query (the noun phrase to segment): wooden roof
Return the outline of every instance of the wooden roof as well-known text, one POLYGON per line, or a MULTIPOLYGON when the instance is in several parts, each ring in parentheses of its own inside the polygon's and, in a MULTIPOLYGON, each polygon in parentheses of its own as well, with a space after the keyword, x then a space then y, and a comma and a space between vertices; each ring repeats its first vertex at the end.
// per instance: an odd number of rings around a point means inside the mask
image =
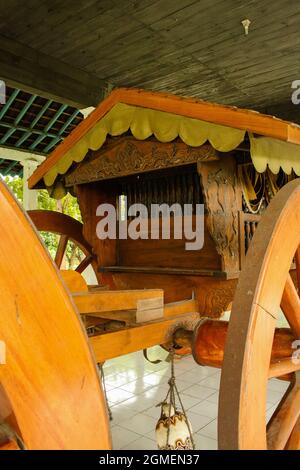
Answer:
POLYGON ((179 97, 179 96, 136 89, 116 89, 103 101, 97 107, 86 119, 79 124, 38 168, 29 180, 29 187, 33 188, 44 176, 61 158, 95 126, 97 122, 107 114, 117 103, 121 103, 166 112, 230 127, 245 130, 254 134, 270 137, 295 144, 300 144, 300 127, 295 124, 249 110, 215 104, 199 100, 179 97))

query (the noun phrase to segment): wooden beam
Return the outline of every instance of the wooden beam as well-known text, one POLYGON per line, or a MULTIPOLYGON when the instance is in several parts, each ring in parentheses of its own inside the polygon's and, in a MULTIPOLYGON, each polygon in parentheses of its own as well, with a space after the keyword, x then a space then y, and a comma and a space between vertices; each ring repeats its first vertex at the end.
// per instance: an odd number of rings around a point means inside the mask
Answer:
MULTIPOLYGON (((131 310, 116 310, 114 311, 97 313, 93 314, 86 314, 83 316, 87 319, 92 319, 92 321, 97 323, 98 320, 107 319, 115 320, 125 322, 126 324, 145 323, 145 321, 152 321, 153 319, 149 318, 149 314, 147 318, 148 319, 142 318, 142 310, 138 312, 141 318, 137 320, 137 311, 131 310)), ((154 319, 159 319, 160 317, 169 318, 179 315, 189 314, 192 312, 198 312, 199 307, 197 300, 191 299, 167 304, 163 307, 162 311, 162 315, 154 319)), ((151 313, 151 310, 146 313, 151 313)))
POLYGON ((33 49, 23 44, 0 35, 0 78, 5 81, 7 85, 20 88, 26 91, 73 106, 77 108, 83 108, 97 105, 104 97, 108 84, 104 81, 93 75, 33 49))
POLYGON ((199 313, 190 313, 169 318, 137 326, 132 326, 118 331, 106 333, 96 336, 90 337, 89 341, 94 351, 95 359, 99 363, 115 357, 137 351, 170 341, 176 325, 181 325, 196 322, 199 318, 199 313))

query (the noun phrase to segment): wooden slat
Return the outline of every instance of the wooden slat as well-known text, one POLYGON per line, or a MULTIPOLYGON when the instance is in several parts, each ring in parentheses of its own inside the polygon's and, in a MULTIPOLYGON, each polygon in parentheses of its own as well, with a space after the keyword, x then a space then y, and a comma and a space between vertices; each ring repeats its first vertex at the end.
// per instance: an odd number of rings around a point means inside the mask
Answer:
POLYGON ((292 279, 291 275, 289 274, 286 282, 283 294, 281 303, 281 307, 288 322, 291 328, 295 335, 295 337, 300 338, 300 299, 292 279))
POLYGON ((300 370, 300 363, 296 364, 298 363, 293 362, 292 357, 288 358, 284 358, 278 361, 271 363, 269 371, 269 378, 279 377, 300 370))
POLYGON ((286 445, 295 425, 296 425, 299 416, 300 402, 300 392, 299 373, 298 371, 295 384, 289 390, 284 400, 280 403, 278 411, 276 409, 275 414, 268 427, 267 437, 269 450, 283 450, 286 445))
POLYGON ((137 303, 139 299, 163 298, 163 290, 159 289, 147 289, 143 290, 135 290, 113 291, 103 291, 84 293, 77 293, 73 294, 73 299, 78 309, 79 313, 84 314, 101 314, 101 312, 109 312, 121 310, 133 310, 137 308, 137 303))

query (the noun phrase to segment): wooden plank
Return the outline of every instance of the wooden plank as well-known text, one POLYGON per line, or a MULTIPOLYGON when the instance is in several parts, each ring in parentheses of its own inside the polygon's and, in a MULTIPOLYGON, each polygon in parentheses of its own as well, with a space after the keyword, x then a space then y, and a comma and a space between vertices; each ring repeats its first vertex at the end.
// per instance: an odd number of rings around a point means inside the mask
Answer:
POLYGON ((163 297, 158 298, 144 299, 140 299, 137 301, 136 322, 138 323, 142 323, 144 322, 156 320, 164 316, 164 310, 163 297))
POLYGON ((164 309, 164 317, 172 317, 176 315, 181 315, 186 313, 197 312, 199 311, 199 307, 197 299, 189 299, 191 300, 187 300, 175 302, 167 304, 165 304, 164 309))
POLYGON ((95 357, 97 362, 104 362, 109 359, 150 347, 168 342, 171 338, 175 327, 181 325, 195 322, 199 317, 199 313, 189 313, 172 317, 151 323, 141 325, 123 329, 119 331, 102 334, 98 336, 94 336, 89 338, 92 349, 93 348, 95 357))
MULTIPOLYGON (((191 299, 182 301, 170 303, 163 306, 163 312, 159 318, 163 316, 165 318, 173 317, 177 315, 181 315, 189 313, 198 312, 199 308, 198 301, 195 299, 191 299)), ((138 322, 136 316, 136 311, 130 310, 123 311, 122 310, 118 311, 106 312, 88 314, 83 315, 91 321, 97 321, 97 319, 108 319, 122 321, 129 324, 133 324, 138 322)), ((140 322, 143 322, 142 313, 149 313, 145 310, 140 312, 140 322)), ((146 321, 144 318, 144 322, 151 320, 148 316, 146 321)))
POLYGON ((163 300, 163 290, 159 289, 147 289, 143 290, 135 290, 113 291, 103 291, 83 293, 76 293, 72 296, 80 314, 99 314, 100 317, 101 312, 110 312, 124 310, 136 310, 137 306, 137 301, 143 299, 148 299, 161 297, 163 300))

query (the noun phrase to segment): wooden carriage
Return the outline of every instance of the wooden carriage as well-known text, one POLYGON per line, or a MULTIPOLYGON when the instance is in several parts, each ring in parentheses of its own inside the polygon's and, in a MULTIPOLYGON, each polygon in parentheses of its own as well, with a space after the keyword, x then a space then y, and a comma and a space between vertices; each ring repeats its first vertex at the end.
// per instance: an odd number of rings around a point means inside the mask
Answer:
MULTIPOLYGON (((77 195, 82 215, 84 239, 91 245, 101 283, 113 289, 163 289, 165 303, 196 297, 201 315, 219 317, 230 305, 248 245, 261 215, 244 210, 242 199, 249 183, 242 178, 244 168, 251 165, 261 172, 269 168, 277 174, 281 166, 288 175, 293 169, 298 170, 299 149, 294 145, 300 138, 300 131, 297 126, 254 112, 139 90, 120 89, 114 91, 53 153, 37 170, 28 183, 33 187, 47 187, 54 197, 61 197, 67 190, 77 195), (192 204, 203 203, 205 207, 205 222, 204 245, 201 250, 185 250, 186 239, 174 239, 173 229, 169 240, 145 238, 145 233, 138 239, 98 240, 95 230, 100 219, 95 213, 100 203, 109 203, 116 206, 125 195, 128 207, 135 203, 143 203, 150 211, 150 204, 192 204)), ((261 206, 260 214, 266 205, 261 206)))
MULTIPOLYGON (((269 448, 300 448, 298 403, 300 395, 298 364, 291 361, 294 340, 300 337, 300 305, 297 291, 289 273, 290 267, 295 283, 299 263, 297 249, 300 239, 300 218, 297 206, 300 196, 298 180, 288 182, 300 174, 300 128, 290 123, 254 112, 141 90, 119 89, 112 92, 85 121, 77 127, 36 171, 29 180, 30 188, 46 188, 54 198, 61 198, 68 190, 77 197, 83 220, 82 226, 66 217, 36 212, 29 214, 37 228, 59 233, 61 237, 55 261, 60 266, 68 238, 75 240, 87 255, 76 270, 81 273, 88 264, 93 264, 99 284, 89 288, 76 273, 61 273, 77 309, 91 333, 89 340, 97 362, 159 344, 173 343, 179 352, 190 350, 192 343, 194 358, 203 365, 224 366, 221 388, 219 440, 221 448, 266 448, 268 439, 269 448), (100 204, 110 204, 117 209, 119 227, 123 222, 124 200, 130 206, 139 202, 149 209, 153 203, 192 207, 188 216, 194 224, 197 204, 204 204, 204 247, 200 250, 185 250, 186 238, 172 238, 150 237, 147 228, 139 239, 114 238, 99 239, 96 226, 102 218, 96 212, 100 204), (266 432, 265 425, 266 384, 268 377, 287 377, 292 385, 266 432), (241 276, 232 312, 224 361, 224 352, 228 323, 215 320, 231 307, 241 270, 241 276), (292 329, 275 329, 280 305, 292 329), (277 188, 284 187, 262 216, 277 188), (196 324, 201 317, 206 317, 194 331, 196 324)), ((28 448, 46 447, 67 448, 79 446, 80 438, 70 428, 72 420, 62 423, 57 438, 40 440, 36 437, 43 415, 32 424, 32 436, 20 430, 28 448), (69 438, 64 441, 63 434, 67 428, 69 438)), ((109 446, 106 423, 102 403, 97 418, 104 424, 103 440, 96 434, 89 445, 109 446)), ((45 407, 52 425, 53 408, 50 393, 45 397, 45 407)), ((57 318, 65 311, 60 298, 56 300, 57 318)), ((56 364, 50 361, 54 376, 61 374, 56 364)), ((57 336, 63 333, 63 323, 57 326, 57 336)), ((69 366, 70 357, 66 357, 69 378, 73 373, 69 366)), ((171 219, 171 229, 176 225, 176 214, 171 219)), ((10 198, 4 191, 1 204, 10 198)), ((16 223, 12 208, 6 208, 16 223)), ((148 220, 144 227, 150 227, 153 220, 148 220)), ((52 266, 47 268, 55 279, 52 266)), ((39 298, 46 311, 45 299, 39 298)), ((36 339, 40 341, 43 335, 40 331, 36 339)), ((59 296, 52 287, 52 296, 59 296)), ((80 445, 88 446, 87 439, 80 445)), ((13 328, 14 338, 19 334, 13 328)))

